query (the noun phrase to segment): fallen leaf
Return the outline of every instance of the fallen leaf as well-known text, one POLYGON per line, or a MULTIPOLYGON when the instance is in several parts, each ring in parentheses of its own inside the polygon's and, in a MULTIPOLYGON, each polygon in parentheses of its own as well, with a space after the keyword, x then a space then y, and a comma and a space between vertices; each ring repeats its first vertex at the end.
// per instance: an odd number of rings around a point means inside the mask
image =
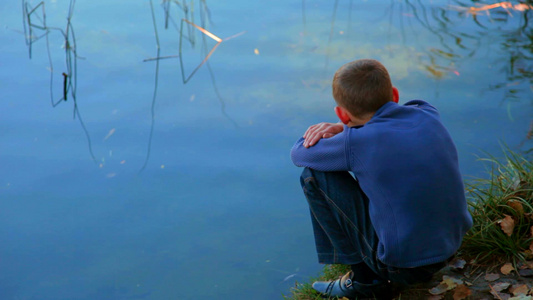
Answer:
MULTIPOLYGON (((529 249, 528 249, 523 252, 524 256, 525 259, 528 260, 532 260, 533 258, 533 250, 529 249)), ((532 268, 533 270, 533 265, 529 268, 532 268)))
POLYGON ((528 293, 529 289, 529 287, 525 284, 521 285, 515 285, 511 286, 509 290, 513 295, 514 296, 524 295, 524 296, 528 293))
POLYGON ((429 293, 433 295, 438 295, 442 294, 451 289, 452 288, 449 288, 447 284, 441 282, 440 284, 433 288, 429 290, 429 293))
POLYGON ((514 209, 517 212, 521 215, 525 214, 524 213, 524 209, 522 203, 516 200, 510 200, 507 202, 507 206, 508 205, 514 209))
POLYGON ((490 274, 486 274, 484 278, 487 281, 491 282, 499 279, 500 277, 500 275, 496 273, 488 273, 490 274))
POLYGON ((523 269, 518 272, 520 276, 525 277, 532 277, 533 275, 533 270, 531 269, 523 269))
POLYGON ((515 296, 515 297, 508 298, 508 300, 533 300, 533 297, 532 296, 520 295, 519 296, 515 296))
POLYGON ((504 282, 499 282, 493 286, 489 285, 489 286, 491 289, 490 293, 496 298, 499 299, 506 299, 510 298, 510 295, 506 294, 502 294, 499 292, 506 290, 510 285, 510 283, 504 282))
POLYGON ((461 280, 457 278, 452 277, 444 275, 443 278, 443 282, 446 282, 452 289, 456 287, 458 285, 463 284, 462 280, 461 280))
POLYGON ((466 264, 466 261, 462 259, 457 259, 459 258, 455 259, 449 263, 449 266, 454 269, 463 269, 466 264))
POLYGON ((500 292, 506 290, 510 285, 510 283, 506 282, 500 282, 490 287, 494 290, 498 292, 500 292))
POLYGON ((454 292, 453 297, 454 300, 462 300, 466 298, 471 295, 472 292, 466 285, 462 284, 460 285, 458 285, 454 292))
POLYGON ((502 274, 506 275, 510 274, 513 270, 515 270, 512 264, 511 263, 507 263, 503 265, 500 270, 502 274))
POLYGON ((451 277, 444 275, 443 277, 443 281, 437 286, 429 290, 429 292, 433 295, 439 295, 445 293, 446 291, 454 289, 456 286, 462 284, 462 281, 459 279, 451 277))
POLYGON ((515 222, 513 218, 511 216, 503 214, 505 215, 505 218, 498 221, 503 232, 510 236, 512 235, 515 224, 515 222))

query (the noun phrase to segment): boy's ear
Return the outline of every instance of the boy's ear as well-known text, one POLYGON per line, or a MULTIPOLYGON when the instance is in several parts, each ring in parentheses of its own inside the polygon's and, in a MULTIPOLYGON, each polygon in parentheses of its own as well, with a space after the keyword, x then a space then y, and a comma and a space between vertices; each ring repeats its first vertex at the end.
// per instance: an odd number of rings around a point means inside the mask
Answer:
POLYGON ((335 108, 335 112, 338 117, 343 124, 348 124, 351 120, 349 113, 343 107, 337 106, 335 108))
POLYGON ((399 101, 399 92, 397 88, 393 86, 392 88, 393 96, 393 102, 398 103, 399 101))

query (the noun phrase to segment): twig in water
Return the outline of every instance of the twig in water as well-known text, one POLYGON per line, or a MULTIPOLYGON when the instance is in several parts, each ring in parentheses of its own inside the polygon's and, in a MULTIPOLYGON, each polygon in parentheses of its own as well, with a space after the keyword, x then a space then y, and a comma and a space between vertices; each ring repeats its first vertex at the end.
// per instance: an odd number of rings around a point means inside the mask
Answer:
POLYGON ((96 163, 96 159, 93 153, 90 136, 80 114, 76 98, 77 76, 77 60, 78 56, 76 52, 76 39, 74 29, 71 22, 74 10, 75 0, 70 0, 66 26, 65 30, 55 27, 48 26, 46 22, 46 14, 44 1, 42 1, 33 8, 28 4, 27 0, 23 0, 23 20, 26 43, 28 45, 30 60, 32 57, 32 47, 34 42, 43 37, 46 39, 46 46, 50 72, 50 98, 52 107, 56 107, 62 100, 67 101, 69 92, 74 104, 73 113, 73 119, 77 117, 86 136, 89 150, 92 160, 96 163), (65 57, 65 63, 67 71, 62 73, 63 77, 63 91, 61 99, 54 101, 54 95, 53 91, 54 83, 54 70, 53 61, 51 56, 49 36, 52 31, 58 32, 64 37, 65 57), (35 17, 42 23, 38 24, 32 22, 32 16, 41 8, 42 16, 35 14, 35 17), (34 28, 45 31, 41 36, 35 37, 33 33, 34 28))

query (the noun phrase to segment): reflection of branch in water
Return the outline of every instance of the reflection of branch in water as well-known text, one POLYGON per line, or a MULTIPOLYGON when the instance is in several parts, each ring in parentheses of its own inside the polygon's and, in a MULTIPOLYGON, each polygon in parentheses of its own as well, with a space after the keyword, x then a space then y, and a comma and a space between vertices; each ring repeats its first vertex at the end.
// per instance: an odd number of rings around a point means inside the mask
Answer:
MULTIPOLYGON (((491 84, 488 90, 503 90, 504 94, 503 101, 511 99, 520 99, 524 98, 524 93, 528 94, 526 87, 533 84, 533 74, 531 66, 531 62, 533 59, 533 50, 530 45, 533 41, 532 29, 528 27, 530 15, 533 11, 533 5, 523 3, 513 4, 510 2, 502 2, 486 5, 464 1, 461 2, 457 2, 458 6, 448 6, 446 10, 454 12, 458 12, 458 16, 463 17, 467 17, 471 15, 473 20, 481 29, 470 34, 475 38, 480 40, 484 38, 491 37, 493 33, 497 32, 498 43, 501 48, 510 57, 497 60, 494 64, 502 64, 501 70, 505 75, 505 80, 497 84, 491 84), (506 30, 504 26, 501 26, 514 19, 513 23, 519 27, 506 30), (520 18, 517 20, 515 16, 520 11, 520 18), (491 13, 500 16, 492 18, 491 13)), ((460 34, 465 35, 462 31, 460 34)))
POLYGON ((203 64, 205 64, 210 57, 223 40, 213 34, 189 21, 185 19, 182 19, 180 35, 179 52, 180 65, 181 69, 183 83, 186 84, 198 70, 203 64), (183 35, 182 33, 184 22, 188 23, 188 24, 193 26, 209 37, 217 42, 209 52, 198 66, 192 71, 188 77, 185 76, 184 64, 183 62, 182 47, 183 35))
MULTIPOLYGON (((388 31, 389 37, 388 35, 389 44, 391 43, 390 40, 391 33, 393 25, 394 17, 395 6, 397 1, 395 0, 391 0, 391 3, 389 7, 386 11, 386 13, 390 14, 389 17, 389 24, 388 31)), ((400 32, 402 37, 402 41, 404 45, 406 42, 405 32, 402 15, 404 15, 403 8, 403 3, 399 2, 400 8, 399 16, 400 26, 400 32)), ((393 53, 392 48, 390 48, 390 52, 392 56, 393 53)))
POLYGON ((38 5, 33 8, 30 8, 29 4, 24 1, 22 2, 23 16, 23 21, 25 41, 29 51, 29 58, 32 59, 32 44, 41 38, 47 36, 48 32, 46 25, 46 21, 45 6, 44 2, 40 2, 38 5), (38 36, 34 36, 33 29, 37 29, 45 31, 42 35, 38 36), (35 17, 42 23, 38 24, 32 22, 31 18, 35 12, 35 17), (37 15, 37 8, 41 8, 42 16, 37 15))
POLYGON ((73 119, 77 117, 86 136, 91 157, 96 163, 96 159, 93 153, 91 140, 87 129, 83 121, 79 111, 76 97, 77 77, 77 60, 78 56, 76 52, 76 39, 73 27, 71 21, 73 15, 75 0, 70 0, 66 29, 64 30, 60 28, 47 26, 46 21, 46 14, 44 2, 41 2, 32 9, 26 0, 23 0, 23 16, 26 44, 28 45, 30 58, 32 58, 32 47, 33 43, 43 37, 45 37, 50 73, 50 97, 52 106, 55 107, 60 103, 68 100, 68 94, 70 94, 74 104, 73 113, 73 119), (64 39, 65 57, 65 63, 67 71, 62 73, 63 81, 62 97, 56 101, 54 99, 53 87, 54 71, 53 63, 50 50, 49 35, 52 31, 60 32, 64 39), (33 34, 34 28, 45 32, 36 38, 33 34), (42 16, 37 15, 37 8, 41 8, 42 16), (31 21, 34 16, 40 23, 38 24, 31 21))
POLYGON ((306 14, 306 9, 305 0, 302 0, 302 16, 303 28, 303 32, 304 36, 307 35, 306 14))
POLYGON ((425 28, 437 36, 444 47, 450 51, 453 51, 446 43, 444 38, 439 32, 435 31, 429 23, 429 22, 427 18, 425 6, 419 1, 418 2, 421 7, 424 20, 421 19, 420 15, 416 6, 408 0, 406 0, 407 5, 412 8, 412 12, 416 20, 425 28))
MULTIPOLYGON (((210 18, 210 14, 205 0, 200 1, 200 12, 202 28, 193 22, 183 18, 179 29, 180 35, 179 55, 160 56, 160 49, 159 36, 157 28, 155 13, 152 0, 150 0, 152 18, 157 47, 157 57, 145 59, 144 62, 151 61, 156 61, 155 79, 151 110, 151 126, 148 144, 147 154, 143 165, 139 172, 142 172, 146 167, 150 156, 155 120, 155 105, 157 96, 159 69, 159 61, 163 59, 175 58, 179 57, 183 83, 186 84, 192 77, 200 67, 206 64, 210 74, 214 90, 221 105, 222 114, 232 122, 237 127, 237 123, 225 112, 225 104, 220 94, 216 85, 214 74, 208 61, 210 57, 221 43, 228 40, 244 34, 243 32, 227 38, 221 39, 205 29, 210 18), (207 53, 207 45, 206 36, 211 38, 217 42, 217 43, 207 54, 203 60, 191 73, 187 78, 185 74, 182 56, 182 43, 184 36, 190 43, 194 47, 195 42, 194 33, 196 29, 203 33, 203 50, 207 53), (186 38, 183 33, 184 22, 188 24, 188 34, 186 38)), ((169 21, 176 25, 170 13, 170 0, 164 0, 163 7, 165 14, 165 28, 167 28, 169 21)), ((183 3, 173 0, 171 1, 179 6, 187 16, 189 9, 184 0, 183 3)), ((194 15, 194 5, 191 5, 191 16, 194 15)))
MULTIPOLYGON (((239 127, 235 120, 234 120, 227 114, 226 109, 225 103, 217 87, 215 78, 214 73, 208 60, 206 63, 211 79, 214 91, 220 103, 221 107, 221 111, 224 116, 233 123, 234 127, 239 127)), ((201 19, 201 24, 203 28, 207 28, 207 23, 210 18, 208 9, 205 0, 202 0, 202 5, 203 3, 205 9, 200 11, 205 12, 200 15, 201 19)), ((206 35, 202 35, 203 48, 204 56, 207 52, 207 42, 206 35)), ((235 36, 224 39, 227 40, 237 36, 235 36)))
MULTIPOLYGON (((158 85, 159 68, 160 48, 159 38, 152 0, 150 0, 152 19, 153 23, 157 49, 156 64, 153 95, 151 106, 151 124, 148 145, 147 154, 143 165, 139 172, 142 172, 145 168, 148 162, 150 156, 154 125, 155 113, 155 105, 157 93, 158 85)), ((168 14, 166 19, 168 21, 168 14)))
MULTIPOLYGON (((335 31, 335 25, 337 13, 338 8, 339 0, 335 0, 333 7, 333 11, 330 26, 330 31, 328 36, 328 40, 326 48, 326 55, 325 59, 324 72, 327 73, 329 67, 329 63, 331 54, 331 45, 335 31)), ((305 0, 302 0, 302 12, 303 34, 304 36, 307 35, 307 31, 306 8, 306 4, 305 0)), ((346 31, 346 35, 349 39, 351 32, 351 18, 353 2, 352 0, 349 0, 348 17, 348 25, 346 31)), ((345 34, 342 31, 341 34, 345 34)))
MULTIPOLYGON (((206 64, 207 68, 209 72, 213 87, 214 90, 218 100, 219 100, 221 107, 221 111, 224 116, 229 120, 232 122, 235 127, 239 127, 235 120, 233 119, 227 114, 226 109, 225 103, 220 93, 216 84, 214 73, 210 65, 209 61, 207 61, 206 64)), ((203 36, 203 49, 204 53, 207 53, 207 43, 206 38, 207 37, 203 36)))
POLYGON ((529 23, 533 10, 531 2, 514 4, 508 1, 491 4, 481 4, 474 0, 454 0, 456 5, 438 6, 433 8, 428 12, 420 0, 405 0, 410 11, 421 25, 430 32, 439 38, 445 51, 433 49, 428 52, 429 64, 423 63, 430 76, 440 79, 445 73, 452 72, 459 76, 457 69, 460 62, 473 56, 482 49, 490 48, 482 46, 486 43, 499 47, 502 52, 501 57, 497 57, 491 65, 501 65, 501 73, 505 76, 500 83, 489 85, 488 90, 502 90, 504 94, 502 102, 508 100, 530 98, 528 86, 533 86, 533 75, 531 62, 533 61, 533 49, 531 45, 533 41, 533 35, 529 23), (477 29, 464 25, 464 19, 471 17, 473 23, 477 25, 477 29), (508 24, 513 24, 511 28, 504 27, 508 24))
POLYGON ((347 32, 346 32, 348 39, 351 35, 352 21, 352 12, 353 0, 351 0, 349 1, 348 16, 348 23, 347 32))
POLYGON ((481 12, 485 12, 490 17, 490 11, 497 8, 501 8, 505 10, 507 14, 512 15, 512 13, 510 10, 522 11, 531 10, 533 9, 533 5, 522 3, 514 4, 510 2, 498 2, 500 3, 488 4, 482 4, 476 3, 475 6, 461 6, 449 5, 450 9, 465 13, 468 15, 476 15, 481 12))
POLYGON ((332 17, 330 33, 329 35, 328 42, 326 57, 325 67, 325 71, 326 73, 329 66, 330 50, 330 46, 334 32, 334 27, 336 16, 337 9, 338 5, 338 0, 335 0, 334 8, 332 17))
POLYGON ((185 76, 184 66, 182 58, 182 39, 180 39, 180 52, 179 56, 183 82, 185 84, 189 81, 199 68, 205 64, 209 71, 214 90, 221 105, 221 110, 224 116, 225 116, 238 128, 238 124, 225 112, 225 104, 218 90, 215 80, 214 74, 212 70, 208 60, 210 57, 221 43, 244 34, 244 32, 242 32, 224 39, 221 39, 215 35, 191 22, 185 19, 182 19, 182 26, 184 21, 188 23, 188 24, 193 26, 203 33, 202 37, 203 43, 203 50, 205 55, 206 55, 202 62, 195 68, 187 78, 185 76), (217 42, 213 48, 208 52, 207 49, 207 42, 206 37, 209 37, 217 42))

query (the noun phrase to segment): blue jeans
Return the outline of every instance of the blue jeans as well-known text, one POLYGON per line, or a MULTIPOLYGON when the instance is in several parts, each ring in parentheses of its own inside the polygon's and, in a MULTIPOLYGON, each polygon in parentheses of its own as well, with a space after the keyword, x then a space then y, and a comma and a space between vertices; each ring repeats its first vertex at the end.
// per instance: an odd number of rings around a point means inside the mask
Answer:
POLYGON ((445 266, 444 262, 431 265, 413 268, 398 268, 384 264, 377 257, 378 237, 370 220, 368 207, 369 199, 362 191, 357 181, 347 172, 323 172, 304 167, 300 181, 310 208, 316 246, 319 262, 327 264, 343 264, 350 265, 364 263, 381 278, 402 285, 406 285, 430 280, 433 274, 445 266))

